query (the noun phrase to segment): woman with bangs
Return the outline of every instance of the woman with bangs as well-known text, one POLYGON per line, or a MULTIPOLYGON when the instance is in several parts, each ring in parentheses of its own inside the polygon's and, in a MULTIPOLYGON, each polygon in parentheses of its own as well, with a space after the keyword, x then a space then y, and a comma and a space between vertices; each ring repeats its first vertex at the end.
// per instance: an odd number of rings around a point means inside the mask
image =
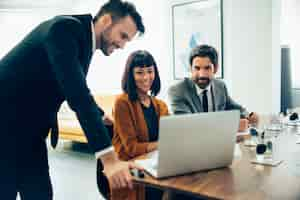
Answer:
MULTIPOLYGON (((120 160, 129 160, 157 149, 158 132, 159 118, 164 115, 168 115, 167 105, 162 101, 157 99, 156 96, 159 93, 161 85, 160 78, 155 60, 149 52, 143 50, 139 50, 132 53, 128 58, 122 80, 122 88, 124 93, 120 95, 116 98, 113 112, 114 122, 114 135, 112 141, 115 150, 120 160)), ((135 199, 136 194, 134 190, 128 191, 117 191, 113 192, 114 199, 135 199)), ((163 193, 160 189, 146 187, 146 199, 162 199, 163 193)))
POLYGON ((153 57, 149 52, 143 50, 139 50, 132 53, 128 58, 122 80, 122 88, 124 93, 118 96, 115 102, 113 114, 114 118, 114 134, 112 142, 120 160, 129 160, 149 152, 156 150, 157 148, 159 118, 164 115, 168 115, 168 110, 167 106, 163 101, 156 98, 156 96, 159 92, 161 87, 161 83, 157 65, 153 57))

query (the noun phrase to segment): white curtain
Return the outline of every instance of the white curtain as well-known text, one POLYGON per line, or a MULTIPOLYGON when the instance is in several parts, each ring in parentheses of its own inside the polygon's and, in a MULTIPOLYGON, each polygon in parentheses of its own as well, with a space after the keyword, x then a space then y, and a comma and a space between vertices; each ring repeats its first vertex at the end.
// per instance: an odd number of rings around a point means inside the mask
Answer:
POLYGON ((290 48, 291 55, 291 59, 292 87, 295 88, 300 88, 300 28, 299 24, 300 18, 300 1, 298 0, 282 0, 282 6, 281 29, 281 43, 283 44, 287 44, 290 48))

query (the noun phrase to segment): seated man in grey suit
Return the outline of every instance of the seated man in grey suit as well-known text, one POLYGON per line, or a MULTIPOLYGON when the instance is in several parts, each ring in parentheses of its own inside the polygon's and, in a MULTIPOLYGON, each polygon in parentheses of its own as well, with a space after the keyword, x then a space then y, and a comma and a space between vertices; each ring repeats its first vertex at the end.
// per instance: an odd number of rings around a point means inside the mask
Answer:
POLYGON ((213 78, 218 69, 218 56, 217 51, 213 47, 206 45, 200 45, 193 49, 190 54, 189 61, 191 68, 191 78, 187 78, 177 83, 169 88, 168 93, 171 107, 171 111, 175 114, 179 114, 203 112, 211 112, 225 110, 240 110, 241 116, 239 131, 243 131, 248 127, 248 123, 252 123, 254 124, 258 122, 258 115, 253 112, 249 114, 246 109, 237 103, 229 96, 227 88, 223 81, 213 78))

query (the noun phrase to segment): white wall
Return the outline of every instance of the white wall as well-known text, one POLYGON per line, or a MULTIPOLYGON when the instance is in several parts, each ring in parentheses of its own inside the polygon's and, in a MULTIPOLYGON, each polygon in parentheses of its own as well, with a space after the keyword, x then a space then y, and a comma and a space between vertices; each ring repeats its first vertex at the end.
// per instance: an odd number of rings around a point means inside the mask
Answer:
MULTIPOLYGON (((117 93, 121 92, 121 78, 128 55, 133 51, 139 49, 144 49, 150 51, 156 60, 160 69, 163 85, 167 85, 169 75, 171 74, 168 59, 169 55, 165 43, 169 37, 164 28, 168 22, 166 20, 164 7, 162 2, 153 3, 152 1, 140 0, 131 1, 135 4, 138 10, 142 15, 146 28, 146 34, 142 37, 135 40, 129 43, 124 50, 114 52, 110 57, 105 57, 99 50, 94 54, 87 79, 89 86, 93 93, 117 93)), ((42 21, 58 14, 75 14, 90 13, 95 15, 103 3, 108 2, 105 0, 88 0, 84 1, 78 0, 67 0, 64 2, 57 0, 49 0, 44 3, 36 3, 32 1, 23 2, 22 4, 18 1, 7 1, 0 3, 0 27, 2 36, 0 39, 0 58, 3 56, 29 32, 35 26, 42 21)), ((162 91, 166 88, 162 88, 161 95, 166 93, 162 91)))
POLYGON ((72 5, 77 5, 76 1, 80 0, 66 0, 63 2, 59 0, 36 1, 26 0, 0 0, 0 27, 1 31, 0 44, 0 58, 4 56, 8 51, 20 41, 36 26, 41 22, 52 17, 56 15, 63 14, 74 13, 72 12, 77 9, 74 7, 70 7, 71 3, 76 3, 72 5))
MULTIPOLYGON (((243 105, 251 111, 255 111, 261 113, 270 113, 279 112, 280 108, 280 17, 280 0, 223 0, 224 34, 224 80, 227 84, 231 96, 238 102, 243 105)), ((171 42, 165 44, 168 46, 167 51, 172 47, 171 42)), ((169 5, 175 2, 180 0, 169 0, 169 5)), ((171 54, 169 64, 172 65, 171 54)), ((169 10, 169 22, 171 15, 169 10)))
POLYGON ((120 92, 121 79, 127 57, 133 51, 139 49, 144 49, 150 51, 157 62, 163 86, 161 96, 163 99, 167 83, 171 77, 169 58, 169 50, 166 45, 167 42, 170 38, 171 32, 167 33, 165 27, 167 23, 166 19, 165 8, 162 2, 153 3, 152 1, 136 0, 131 2, 135 4, 138 10, 142 15, 146 29, 145 35, 127 44, 127 46, 122 50, 117 51, 108 57, 103 56, 100 51, 96 52, 93 58, 92 64, 88 76, 88 83, 91 89, 96 93, 113 93, 120 92))
MULTIPOLYGON (((224 8, 224 73, 226 82, 232 97, 252 111, 263 113, 277 112, 280 108, 280 42, 279 36, 280 30, 279 24, 280 20, 280 0, 223 0, 224 8)), ((146 28, 146 34, 141 38, 131 42, 125 50, 115 52, 111 57, 105 57, 99 51, 94 55, 88 76, 88 83, 93 93, 116 93, 120 92, 121 76, 123 72, 126 59, 132 50, 141 49, 145 49, 150 51, 154 56, 158 64, 162 80, 162 91, 160 97, 166 98, 166 90, 172 82, 173 75, 172 60, 171 5, 174 0, 157 1, 139 0, 131 0, 143 16, 146 28)), ((88 0, 84 2, 75 0, 71 7, 64 9, 66 14, 75 12, 79 13, 90 12, 95 15, 99 8, 106 1, 102 0, 88 0)), ((9 38, 11 33, 16 31, 15 29, 11 30, 1 29, 3 34, 9 38)), ((61 10, 52 12, 54 14, 59 14, 61 10)), ((0 16, 0 20, 5 18, 0 16)), ((4 27, 2 23, 0 27, 4 27)))
POLYGON ((299 24, 300 18, 300 1, 296 0, 286 0, 282 1, 282 18, 281 23, 282 21, 281 36, 281 43, 290 47, 291 51, 291 57, 292 83, 292 87, 295 88, 299 89, 300 87, 300 66, 299 68, 300 60, 300 56, 299 58, 300 50, 300 36, 299 38, 300 32, 299 24))
POLYGON ((280 0, 224 0, 224 45, 225 79, 228 84, 232 97, 245 106, 250 110, 262 113, 278 112, 280 108, 280 25, 280 0))

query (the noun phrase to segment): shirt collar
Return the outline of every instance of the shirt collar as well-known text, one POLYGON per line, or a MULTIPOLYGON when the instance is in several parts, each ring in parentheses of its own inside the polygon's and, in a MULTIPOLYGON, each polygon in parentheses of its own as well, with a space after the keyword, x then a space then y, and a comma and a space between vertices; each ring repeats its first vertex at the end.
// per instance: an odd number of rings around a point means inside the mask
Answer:
POLYGON ((91 22, 91 26, 92 36, 92 53, 94 53, 96 49, 96 37, 95 33, 94 26, 93 22, 91 22))
POLYGON ((198 96, 202 95, 203 91, 206 90, 209 92, 211 87, 211 83, 205 88, 203 89, 199 87, 196 83, 194 83, 196 87, 196 89, 198 96))

